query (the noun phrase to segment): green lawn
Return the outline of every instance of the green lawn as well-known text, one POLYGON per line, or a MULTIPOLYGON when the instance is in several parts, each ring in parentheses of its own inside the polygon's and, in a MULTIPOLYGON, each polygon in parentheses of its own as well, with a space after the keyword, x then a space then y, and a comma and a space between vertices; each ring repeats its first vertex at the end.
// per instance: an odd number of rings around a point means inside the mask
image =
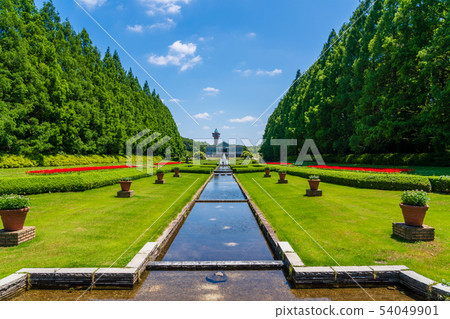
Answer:
POLYGON ((350 265, 403 264, 423 275, 440 282, 443 279, 450 280, 450 195, 431 194, 430 208, 424 222, 436 229, 436 238, 434 242, 409 243, 392 238, 392 222, 402 222, 403 218, 399 206, 401 192, 354 188, 332 184, 321 183, 320 187, 323 191, 323 197, 311 198, 304 196, 308 184, 306 179, 288 175, 289 184, 282 185, 277 184, 277 177, 274 173, 272 178, 263 178, 263 172, 236 175, 274 228, 280 240, 289 242, 307 266, 323 266, 336 265, 333 261, 258 185, 268 192, 340 265, 350 265))
POLYGON ((167 208, 168 210, 118 262, 115 266, 121 267, 127 264, 146 242, 155 240, 164 230, 210 175, 204 174, 186 174, 179 178, 174 178, 170 175, 166 174, 166 185, 154 185, 154 177, 141 179, 133 182, 132 188, 135 192, 135 197, 128 199, 115 198, 116 192, 120 189, 119 185, 115 185, 77 193, 44 194, 31 196, 32 206, 25 225, 37 226, 37 237, 33 240, 13 248, 0 248, 0 279, 24 267, 109 267, 167 208))

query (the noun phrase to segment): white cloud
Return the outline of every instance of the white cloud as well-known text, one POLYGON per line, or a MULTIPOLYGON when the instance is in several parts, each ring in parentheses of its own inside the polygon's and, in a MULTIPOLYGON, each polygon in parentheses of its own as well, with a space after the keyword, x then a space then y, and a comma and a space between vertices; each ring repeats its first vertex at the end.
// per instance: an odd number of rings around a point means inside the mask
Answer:
POLYGON ((258 69, 260 70, 257 70, 255 74, 258 75, 266 75, 273 76, 277 75, 282 74, 282 70, 280 69, 275 69, 271 71, 269 71, 258 69))
POLYGON ((244 76, 249 76, 253 75, 260 76, 266 76, 264 75, 271 76, 275 76, 281 74, 282 74, 282 70, 277 68, 271 71, 260 69, 254 70, 250 69, 242 70, 238 69, 234 71, 244 76))
POLYGON ((242 123, 251 122, 256 120, 256 118, 252 116, 244 116, 243 118, 229 119, 229 122, 234 123, 242 123))
POLYGON ((132 26, 127 26, 127 30, 133 32, 142 33, 144 29, 144 26, 140 25, 136 25, 132 26))
POLYGON ((216 96, 220 91, 221 90, 211 87, 206 87, 208 88, 204 88, 203 91, 207 94, 205 95, 216 96))
POLYGON ((165 56, 161 56, 153 55, 147 60, 153 64, 163 66, 171 65, 180 66, 180 71, 184 71, 194 67, 194 66, 202 61, 201 55, 195 55, 197 48, 196 44, 190 43, 184 44, 178 40, 169 46, 169 53, 165 56))
POLYGON ((231 129, 235 129, 235 127, 232 127, 225 125, 222 127, 222 129, 227 130, 231 129))
POLYGON ((210 130, 210 127, 208 126, 203 126, 202 129, 205 130, 210 130))
POLYGON ((199 119, 207 120, 211 120, 211 115, 209 113, 205 112, 206 113, 199 113, 193 116, 194 118, 199 119))
POLYGON ((252 38, 256 37, 256 33, 252 32, 248 33, 247 36, 248 38, 252 38))
POLYGON ((140 3, 147 7, 146 13, 151 16, 164 14, 168 15, 169 14, 180 14, 183 4, 189 4, 191 0, 139 0, 140 3))
POLYGON ((169 102, 175 103, 179 103, 182 101, 180 99, 174 98, 172 99, 170 99, 169 102))
POLYGON ((133 32, 141 33, 146 30, 164 29, 166 30, 170 29, 176 25, 176 24, 173 19, 168 18, 164 21, 145 26, 143 25, 127 26, 127 30, 133 32))
POLYGON ((88 9, 93 9, 98 6, 99 7, 103 5, 106 1, 107 0, 80 0, 78 1, 85 5, 88 9))
POLYGON ((225 113, 225 111, 221 110, 218 111, 213 114, 216 115, 221 115, 225 113))

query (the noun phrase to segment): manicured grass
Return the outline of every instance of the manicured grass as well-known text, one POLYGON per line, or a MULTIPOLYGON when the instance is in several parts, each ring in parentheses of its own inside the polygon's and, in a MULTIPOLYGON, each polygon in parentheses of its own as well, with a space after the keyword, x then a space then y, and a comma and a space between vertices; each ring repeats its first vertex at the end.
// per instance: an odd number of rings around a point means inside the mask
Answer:
POLYGON ((304 196, 308 184, 306 179, 288 175, 289 184, 277 185, 277 175, 270 178, 263 178, 263 173, 237 174, 239 179, 276 231, 280 240, 289 242, 307 266, 322 266, 337 265, 257 184, 267 191, 340 265, 349 265, 403 264, 421 274, 439 282, 443 279, 450 280, 450 195, 430 194, 430 207, 424 223, 435 228, 437 238, 432 242, 408 243, 391 237, 392 231, 392 222, 404 222, 399 205, 401 192, 353 188, 333 184, 321 183, 319 188, 323 190, 323 197, 311 198, 304 196))
POLYGON ((109 267, 151 224, 155 223, 131 248, 118 262, 115 266, 120 267, 125 266, 142 247, 146 242, 155 240, 164 230, 210 175, 204 174, 190 174, 184 173, 181 178, 173 178, 170 174, 165 175, 166 185, 156 185, 152 177, 134 181, 131 188, 135 191, 135 196, 128 199, 115 198, 116 193, 120 188, 119 184, 83 192, 73 193, 43 194, 30 196, 32 203, 25 225, 38 227, 36 239, 16 247, 0 248, 0 279, 24 267, 109 267), (167 208, 168 210, 160 219, 156 221, 167 208))

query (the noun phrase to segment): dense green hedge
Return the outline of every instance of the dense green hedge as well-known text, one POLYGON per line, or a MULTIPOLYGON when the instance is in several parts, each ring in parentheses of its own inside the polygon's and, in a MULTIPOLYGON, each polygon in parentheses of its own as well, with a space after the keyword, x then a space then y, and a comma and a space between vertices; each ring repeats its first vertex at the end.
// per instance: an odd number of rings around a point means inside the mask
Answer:
MULTIPOLYGON (((0 194, 20 194, 27 195, 54 192, 61 192, 82 191, 112 185, 118 183, 120 178, 125 177, 129 177, 135 180, 146 177, 150 177, 145 170, 142 172, 131 169, 117 169, 119 170, 96 171, 69 173, 50 175, 29 176, 16 178, 4 178, 0 179, 0 194)), ((186 167, 180 166, 180 171, 192 173, 210 173, 210 168, 192 167, 186 167)), ((166 166, 161 169, 166 172, 171 172, 175 168, 172 166, 166 166)))
POLYGON ((432 187, 432 191, 435 192, 446 193, 450 194, 450 176, 443 176, 439 177, 435 176, 430 176, 429 179, 432 187))
MULTIPOLYGON (((319 175, 322 182, 324 182, 361 188, 388 190, 397 190, 420 189, 430 192, 432 189, 429 177, 403 174, 391 174, 350 172, 317 170, 317 169, 301 167, 282 167, 286 169, 288 174, 305 178, 307 178, 311 175, 319 175)), ((264 167, 251 167, 253 166, 244 167, 234 166, 234 171, 237 173, 264 172, 264 167)), ((282 168, 279 166, 271 166, 272 171, 276 171, 282 168)))
POLYGON ((450 153, 435 154, 429 153, 412 154, 391 153, 387 154, 366 154, 334 155, 326 154, 322 155, 325 162, 330 163, 353 164, 383 165, 398 165, 405 166, 409 165, 422 166, 450 166, 450 153))
MULTIPOLYGON (((126 157, 117 155, 44 155, 39 155, 34 158, 29 158, 24 156, 12 155, 4 155, 0 157, 0 168, 11 168, 34 167, 45 167, 70 166, 104 164, 117 164, 119 163, 126 164, 126 157)), ((153 159, 155 164, 162 161, 162 157, 156 155, 153 159)), ((147 157, 143 155, 142 160, 143 164, 147 162, 147 157)), ((133 163, 136 163, 136 156, 133 154, 133 163)))

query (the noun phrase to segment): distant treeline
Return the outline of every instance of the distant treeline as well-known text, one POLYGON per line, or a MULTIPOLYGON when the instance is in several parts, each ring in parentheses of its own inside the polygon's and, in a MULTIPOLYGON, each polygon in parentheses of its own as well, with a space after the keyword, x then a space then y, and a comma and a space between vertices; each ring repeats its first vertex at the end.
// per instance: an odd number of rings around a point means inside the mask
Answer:
MULTIPOLYGON (((293 85, 270 117, 264 135, 266 141, 261 150, 266 159, 276 159, 280 149, 270 146, 270 139, 281 138, 298 139, 300 148, 306 138, 313 138, 321 153, 333 154, 392 153, 445 153, 450 147, 450 0, 366 0, 361 2, 348 23, 343 25, 339 32, 332 31, 318 61, 302 74, 299 70, 293 85)), ((292 147, 291 154, 299 150, 292 147)))
POLYGON ((0 153, 31 155, 39 154, 125 154, 125 140, 146 128, 173 138, 168 143, 172 150, 172 155, 183 156, 183 144, 176 125, 169 110, 156 93, 151 91, 147 82, 142 87, 131 70, 125 71, 116 52, 111 53, 108 48, 102 59, 100 52, 92 43, 86 30, 76 33, 68 21, 62 22, 52 3, 48 2, 44 4, 42 9, 38 10, 32 0, 0 0, 0 153))

